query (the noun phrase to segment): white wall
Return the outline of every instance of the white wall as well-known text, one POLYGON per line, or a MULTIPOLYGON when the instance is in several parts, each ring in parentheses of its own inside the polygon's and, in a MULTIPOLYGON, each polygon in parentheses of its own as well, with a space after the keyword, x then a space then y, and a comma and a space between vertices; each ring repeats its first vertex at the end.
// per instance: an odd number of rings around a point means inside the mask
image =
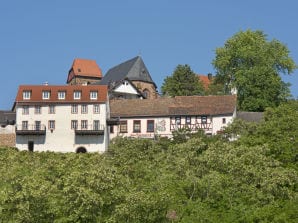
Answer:
POLYGON ((34 106, 29 106, 29 115, 22 115, 22 106, 17 106, 16 111, 16 123, 21 126, 23 121, 28 121, 28 125, 34 125, 36 121, 41 121, 41 125, 46 125, 46 134, 41 136, 31 135, 16 135, 16 147, 21 150, 28 150, 28 141, 34 141, 34 151, 43 151, 68 152, 76 152, 77 148, 82 146, 86 148, 88 152, 104 152, 107 147, 106 111, 106 104, 100 104, 100 114, 93 114, 93 105, 88 105, 88 114, 81 114, 81 105, 78 105, 78 114, 71 114, 71 105, 67 104, 55 105, 55 114, 48 114, 48 105, 43 105, 41 108, 41 114, 34 114, 34 106), (81 120, 88 120, 88 125, 93 124, 93 120, 100 120, 100 125, 104 125, 105 130, 104 135, 100 135, 76 136, 74 130, 71 129, 71 120, 78 120, 79 129, 81 124, 81 120), (48 120, 55 120, 55 128, 52 132, 48 127, 48 120))

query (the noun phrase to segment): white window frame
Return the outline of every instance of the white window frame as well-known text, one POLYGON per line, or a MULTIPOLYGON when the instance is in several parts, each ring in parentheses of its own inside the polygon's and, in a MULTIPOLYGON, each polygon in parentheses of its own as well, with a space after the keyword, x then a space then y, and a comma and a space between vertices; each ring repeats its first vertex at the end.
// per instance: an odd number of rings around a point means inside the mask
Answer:
POLYGON ((73 97, 76 101, 77 100, 81 99, 81 91, 74 91, 73 97))
POLYGON ((64 91, 58 91, 58 99, 61 100, 65 100, 66 92, 64 91))
POLYGON ((49 98, 50 100, 50 91, 42 91, 42 99, 48 100, 49 98))
POLYGON ((23 91, 23 99, 26 100, 30 100, 31 98, 31 92, 32 91, 27 90, 23 91))
POLYGON ((49 112, 47 113, 51 114, 55 114, 55 105, 49 105, 49 112))
POLYGON ((98 92, 96 91, 90 91, 90 100, 97 100, 98 96, 98 92))
POLYGON ((24 105, 22 109, 22 114, 25 115, 29 115, 29 106, 25 105, 24 105))
POLYGON ((78 105, 76 104, 72 104, 71 107, 71 113, 73 114, 77 114, 78 112, 78 105))
POLYGON ((81 114, 87 114, 88 112, 88 105, 84 104, 82 104, 81 107, 81 114))
POLYGON ((81 120, 81 129, 88 129, 88 120, 81 120))
POLYGON ((71 129, 77 129, 78 127, 78 120, 71 120, 71 129))
POLYGON ((93 113, 98 114, 100 113, 100 105, 98 104, 94 104, 93 107, 93 113))
POLYGON ((55 120, 49 120, 48 123, 48 128, 51 130, 55 129, 55 120))
POLYGON ((36 105, 34 108, 34 109, 35 112, 33 113, 37 114, 41 114, 41 106, 40 105, 36 105))

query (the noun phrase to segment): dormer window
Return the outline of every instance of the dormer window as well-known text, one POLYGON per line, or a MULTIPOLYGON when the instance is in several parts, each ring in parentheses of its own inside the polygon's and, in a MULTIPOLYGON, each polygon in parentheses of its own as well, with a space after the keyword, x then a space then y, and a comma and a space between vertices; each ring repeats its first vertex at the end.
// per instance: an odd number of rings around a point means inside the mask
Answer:
POLYGON ((91 91, 90 94, 90 99, 92 100, 96 100, 98 96, 98 92, 96 91, 91 91))
POLYGON ((50 97, 50 91, 43 91, 42 94, 42 99, 49 99, 50 97))
POLYGON ((59 91, 58 94, 58 99, 60 100, 64 100, 65 98, 66 92, 64 91, 59 91))
POLYGON ((74 99, 81 99, 81 91, 74 91, 74 99))
POLYGON ((25 100, 29 100, 31 97, 31 91, 26 91, 28 90, 24 91, 23 92, 23 99, 25 100))

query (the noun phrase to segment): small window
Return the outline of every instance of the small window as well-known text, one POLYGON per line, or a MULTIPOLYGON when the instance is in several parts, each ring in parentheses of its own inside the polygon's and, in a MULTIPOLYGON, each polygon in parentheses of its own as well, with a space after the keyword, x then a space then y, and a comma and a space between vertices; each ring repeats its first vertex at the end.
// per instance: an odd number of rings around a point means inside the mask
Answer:
POLYGON ((35 114, 41 114, 41 106, 37 105, 35 107, 35 114))
POLYGON ((64 100, 66 95, 66 92, 64 91, 59 91, 58 94, 58 99, 60 100, 64 100))
POLYGON ((147 132, 154 132, 154 120, 147 120, 147 132))
POLYGON ((35 130, 38 131, 41 129, 41 122, 39 121, 35 121, 35 130))
POLYGON ((222 124, 226 124, 226 118, 222 118, 222 124))
POLYGON ((88 106, 86 105, 82 105, 81 108, 81 113, 83 114, 87 114, 88 112, 88 106))
POLYGON ((207 116, 201 116, 201 123, 206 124, 207 122, 207 116))
POLYGON ((93 130, 99 130, 100 128, 100 121, 98 120, 94 120, 93 123, 93 130))
POLYGON ((22 121, 22 130, 28 130, 28 121, 22 121))
POLYGON ((120 133, 127 133, 127 121, 120 121, 120 133))
POLYGON ((143 95, 147 100, 150 96, 150 94, 148 89, 144 89, 143 94, 143 95))
POLYGON ((100 113, 100 105, 99 104, 95 104, 94 106, 93 104, 93 112, 96 113, 100 113))
POLYGON ((110 126, 109 129, 110 127, 110 133, 114 133, 114 126, 110 126))
POLYGON ((78 125, 78 121, 76 120, 71 120, 71 129, 77 129, 78 125))
POLYGON ((82 69, 78 68, 78 72, 81 72, 81 70, 82 69))
POLYGON ((185 120, 186 124, 191 124, 191 117, 190 116, 186 116, 185 120))
POLYGON ((50 97, 50 91, 43 91, 42 94, 42 99, 49 99, 50 97))
POLYGON ((81 91, 74 91, 74 99, 81 99, 81 91))
POLYGON ((24 115, 28 115, 29 113, 29 106, 23 106, 23 109, 22 114, 24 115))
POLYGON ((90 99, 92 100, 96 100, 98 96, 98 92, 96 91, 91 91, 90 94, 90 99))
POLYGON ((88 129, 88 121, 86 120, 82 120, 81 123, 81 129, 88 129))
POLYGON ((48 123, 48 128, 51 130, 55 129, 55 120, 49 120, 48 123))
POLYGON ((29 100, 31 97, 31 91, 23 91, 23 99, 25 100, 29 100))
POLYGON ((78 105, 74 104, 71 106, 71 113, 73 114, 77 114, 78 112, 78 105))
POLYGON ((175 117, 175 123, 176 125, 180 125, 181 123, 181 118, 179 117, 175 117))
POLYGON ((141 121, 139 120, 134 120, 133 123, 133 132, 136 133, 140 133, 141 131, 141 121))
POLYGON ((55 105, 49 105, 49 114, 55 114, 55 105))

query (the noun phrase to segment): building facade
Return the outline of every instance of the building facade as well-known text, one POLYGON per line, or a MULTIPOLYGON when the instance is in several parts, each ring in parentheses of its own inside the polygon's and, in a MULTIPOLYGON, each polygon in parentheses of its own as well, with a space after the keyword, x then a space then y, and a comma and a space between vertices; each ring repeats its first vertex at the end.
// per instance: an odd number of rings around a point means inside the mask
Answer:
POLYGON ((158 136, 171 138, 173 131, 185 128, 190 130, 192 133, 202 129, 207 135, 214 135, 221 131, 225 127, 232 122, 236 115, 236 97, 231 95, 227 95, 225 96, 180 96, 173 98, 162 98, 150 100, 127 100, 123 101, 115 100, 110 102, 110 108, 111 118, 115 120, 120 120, 114 126, 110 126, 110 137, 113 138, 117 136, 129 137, 152 138, 158 136))
POLYGON ((13 110, 16 112, 16 146, 19 150, 40 151, 69 152, 103 152, 107 149, 109 136, 106 125, 107 111, 107 86, 86 85, 72 85, 56 86, 43 85, 39 86, 20 86, 17 95, 13 110))

